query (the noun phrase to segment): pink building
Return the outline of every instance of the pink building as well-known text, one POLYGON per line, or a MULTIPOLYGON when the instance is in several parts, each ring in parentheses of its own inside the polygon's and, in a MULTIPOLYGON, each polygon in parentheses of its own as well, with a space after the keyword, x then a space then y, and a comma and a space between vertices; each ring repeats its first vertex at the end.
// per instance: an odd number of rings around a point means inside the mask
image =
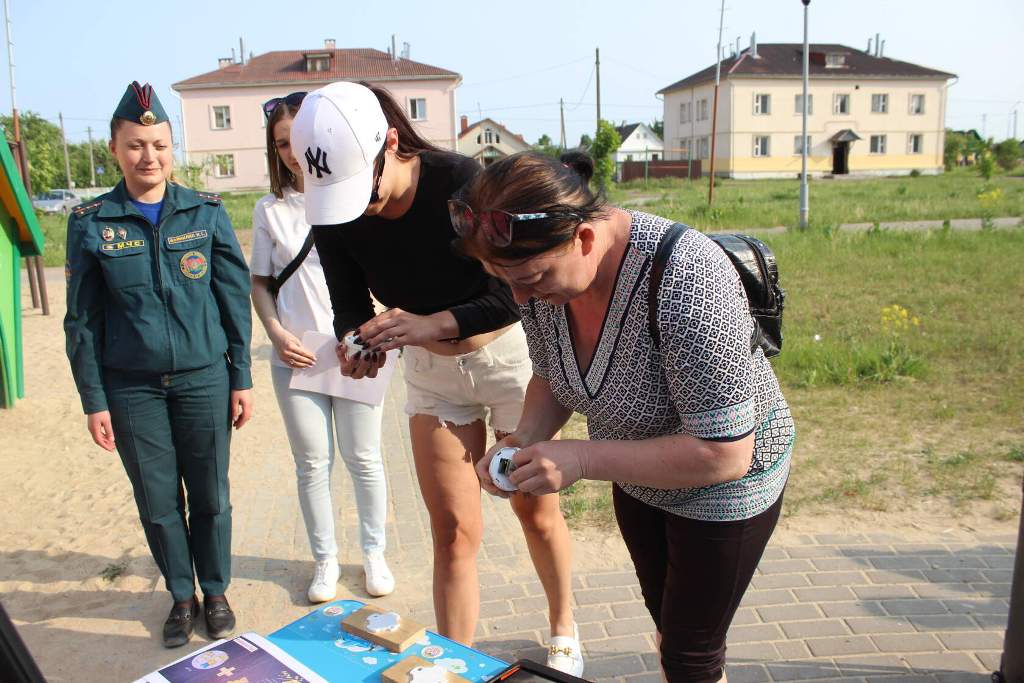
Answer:
POLYGON ((443 148, 456 150, 455 91, 462 77, 457 73, 372 49, 336 49, 333 40, 326 40, 323 49, 268 52, 240 63, 222 58, 218 69, 177 82, 172 87, 181 97, 185 162, 202 166, 204 183, 212 191, 263 189, 269 187, 265 120, 261 105, 268 99, 298 91, 311 91, 335 80, 366 81, 387 88, 402 105, 424 137, 443 148))

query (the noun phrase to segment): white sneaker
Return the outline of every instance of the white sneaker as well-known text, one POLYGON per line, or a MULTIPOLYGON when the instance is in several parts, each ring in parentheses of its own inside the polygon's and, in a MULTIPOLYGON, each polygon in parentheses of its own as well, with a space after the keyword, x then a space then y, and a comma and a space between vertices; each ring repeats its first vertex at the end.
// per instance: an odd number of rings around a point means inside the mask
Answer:
POLYGON ((372 552, 365 555, 363 564, 365 573, 366 589, 371 596, 378 597, 384 596, 393 592, 395 587, 395 581, 382 552, 372 552))
POLYGON ((337 591, 336 587, 341 573, 336 559, 315 562, 314 576, 307 592, 307 597, 311 603, 321 603, 335 599, 337 591))
POLYGON ((585 668, 579 641, 579 630, 575 621, 573 625, 574 636, 553 636, 550 641, 547 659, 547 666, 576 677, 581 677, 585 668))

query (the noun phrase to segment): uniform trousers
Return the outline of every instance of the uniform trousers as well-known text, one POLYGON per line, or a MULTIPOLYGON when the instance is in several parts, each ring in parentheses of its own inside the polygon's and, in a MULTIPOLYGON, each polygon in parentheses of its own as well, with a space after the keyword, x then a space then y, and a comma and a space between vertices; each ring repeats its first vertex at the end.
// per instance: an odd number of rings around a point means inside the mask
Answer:
POLYGON ((175 601, 188 601, 194 593, 196 577, 204 595, 221 595, 227 591, 231 570, 231 511, 228 476, 231 425, 229 377, 225 360, 199 369, 156 375, 104 369, 104 383, 117 450, 130 480, 143 529, 152 554, 175 601))

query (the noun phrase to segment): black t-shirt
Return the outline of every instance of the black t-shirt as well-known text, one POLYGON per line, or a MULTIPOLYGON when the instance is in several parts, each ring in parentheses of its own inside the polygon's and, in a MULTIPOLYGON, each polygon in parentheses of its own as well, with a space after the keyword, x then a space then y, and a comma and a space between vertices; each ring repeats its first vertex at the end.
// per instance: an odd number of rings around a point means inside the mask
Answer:
POLYGON ((425 152, 420 154, 420 174, 413 203, 404 216, 391 220, 375 216, 363 216, 345 225, 313 226, 315 242, 324 271, 334 312, 334 328, 338 338, 374 316, 370 293, 386 306, 423 316, 450 309, 459 325, 459 339, 505 327, 519 320, 519 311, 506 284, 486 274, 479 262, 455 253, 452 243, 457 237, 451 225, 446 202, 481 169, 473 159, 449 152, 425 152))

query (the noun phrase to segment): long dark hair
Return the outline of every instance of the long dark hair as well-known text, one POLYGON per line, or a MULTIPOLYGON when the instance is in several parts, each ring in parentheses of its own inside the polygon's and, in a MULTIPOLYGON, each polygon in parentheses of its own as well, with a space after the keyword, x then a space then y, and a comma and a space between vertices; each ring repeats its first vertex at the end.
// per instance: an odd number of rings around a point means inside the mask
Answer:
POLYGON ((427 151, 441 151, 440 148, 428 141, 420 135, 406 115, 402 107, 386 89, 361 80, 360 84, 371 90, 378 100, 387 121, 389 128, 395 128, 398 134, 398 146, 397 155, 399 159, 406 160, 427 151))
POLYGON ((541 254, 568 242, 573 236, 580 222, 591 222, 608 216, 608 208, 603 198, 590 190, 589 183, 594 171, 593 159, 583 151, 569 151, 558 160, 536 152, 520 152, 494 163, 475 176, 461 192, 461 198, 475 211, 498 209, 513 213, 539 213, 544 212, 572 214, 576 217, 542 219, 516 222, 510 245, 499 248, 487 240, 479 230, 469 237, 459 240, 458 249, 465 254, 484 261, 521 261, 541 254))
POLYGON ((278 199, 282 199, 284 195, 284 187, 296 189, 297 181, 295 174, 287 166, 281 158, 278 152, 274 135, 274 129, 276 124, 286 117, 294 118, 298 111, 300 105, 291 105, 281 101, 274 109, 266 123, 266 138, 268 161, 268 172, 271 190, 278 199))

